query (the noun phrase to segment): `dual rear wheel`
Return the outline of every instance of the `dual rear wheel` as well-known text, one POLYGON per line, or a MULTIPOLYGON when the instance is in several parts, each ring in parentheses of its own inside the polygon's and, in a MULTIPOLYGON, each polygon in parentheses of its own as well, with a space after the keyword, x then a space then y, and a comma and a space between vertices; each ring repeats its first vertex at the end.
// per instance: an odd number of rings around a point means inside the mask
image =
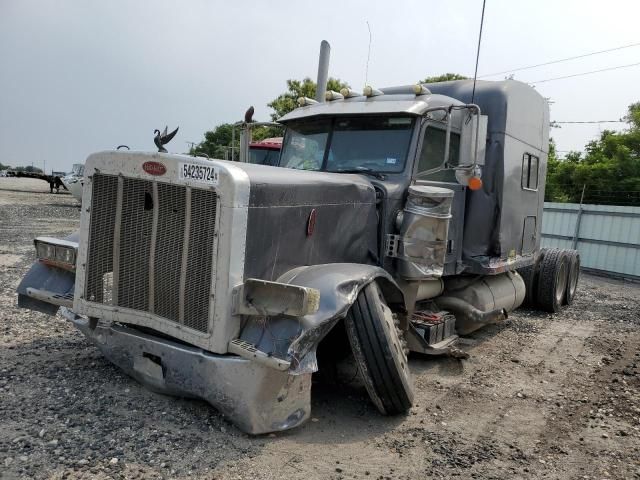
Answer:
POLYGON ((578 252, 574 250, 550 249, 542 249, 536 264, 517 270, 524 279, 526 289, 525 304, 531 307, 554 313, 560 311, 563 306, 571 304, 575 298, 580 270, 580 257, 578 252))

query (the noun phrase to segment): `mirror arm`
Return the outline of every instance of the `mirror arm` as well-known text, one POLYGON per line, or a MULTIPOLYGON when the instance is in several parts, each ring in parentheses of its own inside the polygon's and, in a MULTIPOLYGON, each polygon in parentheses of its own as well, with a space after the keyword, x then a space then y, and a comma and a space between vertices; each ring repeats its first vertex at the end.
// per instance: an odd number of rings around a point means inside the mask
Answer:
POLYGON ((453 116, 451 112, 453 107, 449 107, 448 112, 448 119, 446 129, 445 145, 444 158, 442 166, 445 168, 449 166, 450 139, 451 135, 452 119, 453 116))
POLYGON ((443 111, 449 114, 447 124, 445 146, 445 154, 443 163, 439 166, 416 174, 412 179, 415 180, 424 177, 442 170, 449 166, 448 162, 448 158, 450 147, 450 138, 452 122, 452 110, 464 109, 475 110, 479 120, 476 123, 476 140, 474 148, 474 161, 470 166, 458 167, 449 167, 454 170, 473 170, 477 165, 478 147, 480 128, 480 122, 481 110, 479 106, 475 104, 465 104, 465 105, 442 107, 442 106, 430 108, 423 113, 423 118, 427 119, 429 113, 436 111, 443 111))
MULTIPOLYGON (((475 104, 468 104, 454 108, 463 108, 471 110, 475 110, 477 116, 475 141, 474 150, 474 155, 473 162, 470 166, 457 167, 453 167, 453 170, 463 170, 470 171, 474 170, 477 165, 478 149, 479 137, 480 129, 480 122, 481 110, 479 106, 475 104)), ((447 136, 447 142, 449 139, 447 136)))

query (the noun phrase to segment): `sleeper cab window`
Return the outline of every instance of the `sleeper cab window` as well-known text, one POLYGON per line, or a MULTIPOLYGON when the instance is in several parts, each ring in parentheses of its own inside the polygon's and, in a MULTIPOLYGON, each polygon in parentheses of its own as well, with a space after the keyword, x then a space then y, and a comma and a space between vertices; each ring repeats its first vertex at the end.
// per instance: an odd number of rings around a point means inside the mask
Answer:
POLYGON ((523 189, 528 190, 538 190, 539 157, 533 155, 528 153, 524 153, 523 157, 522 168, 522 179, 521 184, 523 189))

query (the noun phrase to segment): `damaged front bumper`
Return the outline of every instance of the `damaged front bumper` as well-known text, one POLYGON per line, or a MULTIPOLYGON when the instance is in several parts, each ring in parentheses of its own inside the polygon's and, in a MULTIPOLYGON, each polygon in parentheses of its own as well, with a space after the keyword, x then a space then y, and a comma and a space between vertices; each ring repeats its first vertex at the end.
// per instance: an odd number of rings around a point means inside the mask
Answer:
POLYGON ((403 307, 403 295, 387 272, 375 266, 348 264, 319 265, 294 269, 277 282, 250 279, 234 291, 236 313, 245 319, 238 338, 230 339, 227 354, 216 354, 146 329, 104 319, 90 318, 72 312, 75 273, 37 261, 18 287, 18 305, 55 316, 58 310, 98 347, 106 358, 151 390, 168 395, 203 399, 217 409, 242 430, 253 435, 289 429, 301 425, 310 415, 311 374, 317 370, 316 349, 323 338, 347 312, 361 289, 372 281, 378 281, 388 303, 403 307))
POLYGON ((259 434, 289 429, 300 425, 310 416, 311 374, 293 375, 238 356, 212 354, 201 349, 144 333, 138 330, 115 324, 108 325, 98 322, 94 325, 91 321, 63 307, 60 312, 98 347, 106 358, 144 385, 155 392, 174 396, 203 399, 212 405, 243 431, 250 434, 259 434))

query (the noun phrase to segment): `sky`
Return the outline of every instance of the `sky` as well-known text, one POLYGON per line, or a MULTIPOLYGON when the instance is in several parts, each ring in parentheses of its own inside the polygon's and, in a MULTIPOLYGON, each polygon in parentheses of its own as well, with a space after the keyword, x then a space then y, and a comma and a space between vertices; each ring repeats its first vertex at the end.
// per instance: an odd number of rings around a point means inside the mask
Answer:
MULTIPOLYGON (((154 150, 153 129, 181 127, 168 150, 181 153, 219 123, 239 121, 250 104, 255 106, 257 120, 268 120, 270 111, 266 104, 285 90, 287 78, 316 77, 319 42, 325 38, 332 45, 330 74, 358 88, 364 86, 369 42, 368 20, 372 34, 367 83, 377 87, 414 83, 424 77, 449 72, 473 75, 482 0, 352 1, 331 4, 301 0, 168 1, 0 0, 0 162, 14 166, 31 164, 47 170, 69 171, 73 163, 83 163, 88 154, 125 144, 136 150, 154 150)), ((487 0, 478 74, 483 75, 640 42, 636 19, 640 18, 640 2, 633 0, 487 0)), ((629 104, 640 100, 640 66, 536 84, 537 90, 551 101, 551 119, 557 121, 620 120, 629 104)), ((529 82, 640 62, 640 46, 514 73, 515 79, 529 82)), ((563 125, 550 131, 559 151, 580 150, 604 128, 621 129, 622 124, 563 125)), ((500 81, 506 74, 488 77, 500 81)))

